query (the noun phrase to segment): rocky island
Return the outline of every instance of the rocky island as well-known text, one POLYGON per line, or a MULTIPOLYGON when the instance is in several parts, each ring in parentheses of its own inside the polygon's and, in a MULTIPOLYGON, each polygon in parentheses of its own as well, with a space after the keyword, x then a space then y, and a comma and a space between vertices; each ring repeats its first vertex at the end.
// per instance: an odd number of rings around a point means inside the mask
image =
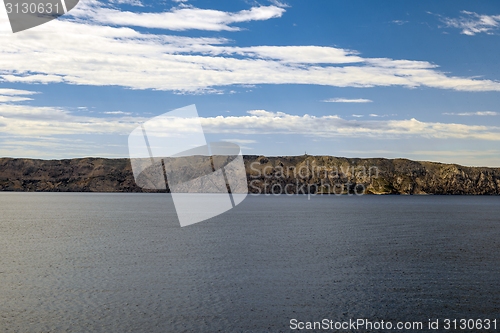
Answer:
MULTIPOLYGON (((432 162, 421 162, 404 159, 364 158, 347 158, 327 156, 312 156, 308 155, 296 156, 270 157, 251 155, 245 155, 244 159, 247 176, 249 193, 313 193, 402 194, 477 195, 500 195, 500 168, 470 167, 432 162)), ((129 159, 84 158, 59 160, 40 160, 34 159, 0 158, 0 191, 65 192, 155 192, 150 190, 143 190, 135 183, 129 159)))

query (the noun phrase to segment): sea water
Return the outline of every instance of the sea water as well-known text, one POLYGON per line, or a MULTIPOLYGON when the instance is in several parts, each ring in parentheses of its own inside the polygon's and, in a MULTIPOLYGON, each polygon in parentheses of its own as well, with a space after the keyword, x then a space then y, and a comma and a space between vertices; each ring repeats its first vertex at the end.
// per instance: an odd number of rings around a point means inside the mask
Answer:
POLYGON ((446 319, 496 319, 500 328, 500 197, 476 196, 250 196, 233 210, 204 222, 183 228, 179 226, 171 196, 164 194, 5 193, 0 194, 0 331, 13 332, 286 332, 295 327, 290 323, 343 322, 364 319, 373 322, 423 322, 425 332, 429 321, 440 320, 440 332, 446 319))

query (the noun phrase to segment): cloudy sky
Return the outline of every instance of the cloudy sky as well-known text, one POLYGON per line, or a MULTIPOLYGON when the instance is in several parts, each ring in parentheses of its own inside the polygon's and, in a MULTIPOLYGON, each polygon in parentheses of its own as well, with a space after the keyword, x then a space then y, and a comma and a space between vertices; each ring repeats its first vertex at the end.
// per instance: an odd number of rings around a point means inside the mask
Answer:
POLYGON ((208 1, 198 0, 164 0, 155 2, 136 0, 82 0, 71 12, 59 19, 13 35, 4 6, 0 7, 0 156, 52 159, 90 156, 128 157, 127 136, 138 124, 171 110, 195 104, 209 141, 227 140, 240 144, 245 154, 266 155, 329 155, 351 157, 397 157, 472 165, 500 167, 500 12, 500 5, 494 1, 389 1, 261 0, 208 1))

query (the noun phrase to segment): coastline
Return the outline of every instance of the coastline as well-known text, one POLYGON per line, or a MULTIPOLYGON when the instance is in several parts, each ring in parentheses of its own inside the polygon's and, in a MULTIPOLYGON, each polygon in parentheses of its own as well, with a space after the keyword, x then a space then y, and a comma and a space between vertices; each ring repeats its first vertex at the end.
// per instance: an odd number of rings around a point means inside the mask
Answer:
MULTIPOLYGON (((314 156, 308 155, 271 157, 251 155, 245 155, 244 159, 247 176, 249 193, 274 194, 331 194, 412 195, 500 195, 500 168, 470 167, 432 162, 422 162, 403 159, 363 158, 348 158, 328 156, 314 156)), ((110 193, 169 192, 167 183, 167 190, 144 190, 136 185, 129 159, 85 158, 54 160, 22 159, 15 158, 0 158, 0 191, 29 192, 97 192, 110 193)))

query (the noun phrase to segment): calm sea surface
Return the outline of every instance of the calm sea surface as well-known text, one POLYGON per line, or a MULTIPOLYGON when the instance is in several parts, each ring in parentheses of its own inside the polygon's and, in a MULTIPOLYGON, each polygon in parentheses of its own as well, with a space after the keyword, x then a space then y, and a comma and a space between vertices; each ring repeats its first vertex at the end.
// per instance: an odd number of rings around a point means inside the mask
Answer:
POLYGON ((421 321, 427 323, 429 318, 496 318, 500 329, 500 197, 438 196, 374 196, 352 197, 319 196, 308 198, 303 196, 250 196, 234 210, 205 222, 183 228, 179 226, 171 198, 164 194, 78 194, 0 193, 0 332, 286 332, 290 330, 290 320, 319 321, 325 318, 337 321, 362 318, 389 321, 421 321))

